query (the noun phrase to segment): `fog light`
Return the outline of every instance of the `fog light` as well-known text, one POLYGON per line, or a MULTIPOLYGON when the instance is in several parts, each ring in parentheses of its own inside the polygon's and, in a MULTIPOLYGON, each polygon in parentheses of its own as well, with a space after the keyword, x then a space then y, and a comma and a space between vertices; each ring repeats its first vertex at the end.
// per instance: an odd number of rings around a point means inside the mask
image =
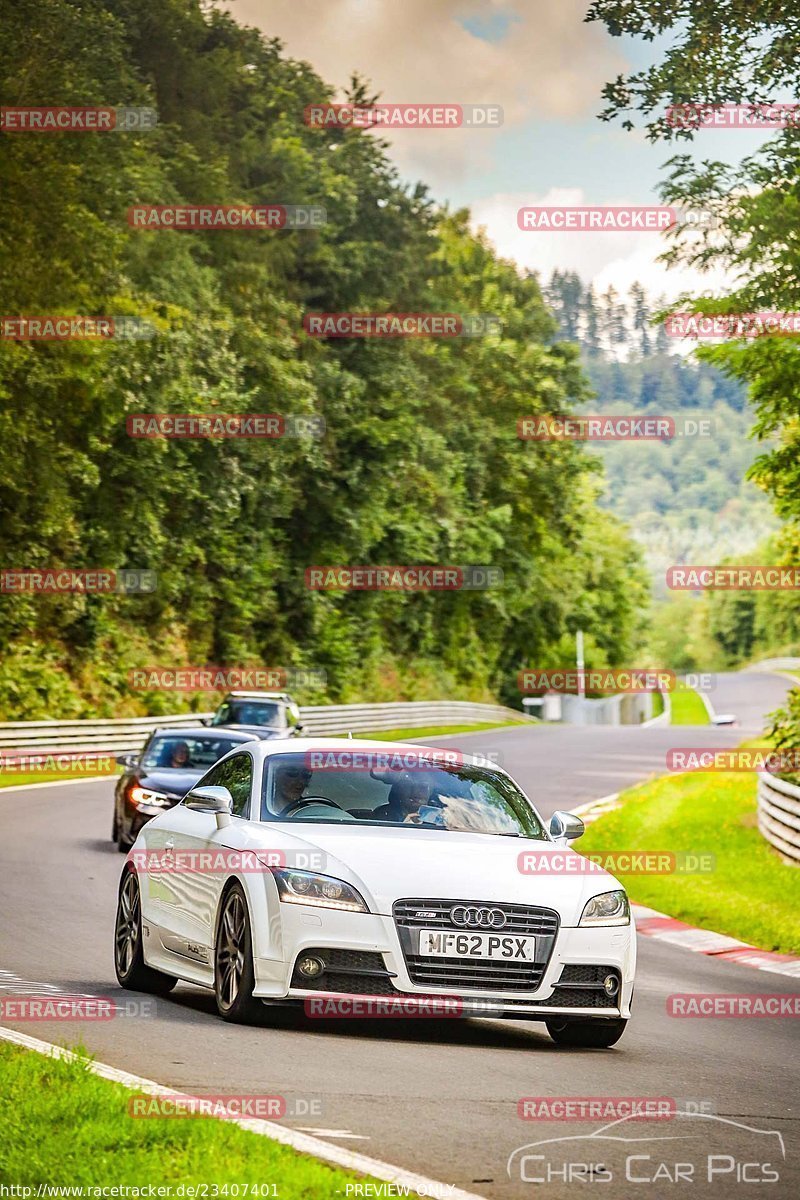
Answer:
POLYGON ((610 997, 615 996, 619 990, 619 982, 618 977, 614 974, 608 974, 603 981, 603 987, 606 994, 610 997))
POLYGON ((315 956, 304 956, 298 960, 297 967, 300 974, 306 978, 310 979, 315 978, 325 972, 326 964, 322 959, 315 956))

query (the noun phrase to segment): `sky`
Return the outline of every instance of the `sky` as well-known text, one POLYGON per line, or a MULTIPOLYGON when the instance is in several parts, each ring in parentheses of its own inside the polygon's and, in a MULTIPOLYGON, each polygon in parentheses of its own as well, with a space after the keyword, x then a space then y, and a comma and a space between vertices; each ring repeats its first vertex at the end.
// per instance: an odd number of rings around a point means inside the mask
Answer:
MULTIPOLYGON (((632 132, 598 119, 604 83, 658 59, 667 39, 612 38, 601 23, 584 23, 589 0, 323 0, 231 0, 229 10, 236 19, 282 40, 289 55, 306 61, 342 95, 354 71, 367 79, 385 102, 402 103, 500 104, 505 118, 498 129, 399 129, 386 134, 396 166, 406 181, 425 181, 437 201, 471 209, 474 227, 483 227, 500 254, 547 279, 554 268, 575 270, 601 292, 611 285, 623 293, 638 279, 652 295, 672 299, 682 293, 723 294, 730 283, 719 271, 703 276, 686 268, 669 269, 654 260, 665 247, 661 234, 529 232, 517 229, 517 210, 524 205, 654 205, 660 203, 656 189, 674 145, 648 143, 640 129, 632 132)), ((701 130, 694 136, 695 155, 735 161, 756 149, 766 135, 741 130, 701 130)))

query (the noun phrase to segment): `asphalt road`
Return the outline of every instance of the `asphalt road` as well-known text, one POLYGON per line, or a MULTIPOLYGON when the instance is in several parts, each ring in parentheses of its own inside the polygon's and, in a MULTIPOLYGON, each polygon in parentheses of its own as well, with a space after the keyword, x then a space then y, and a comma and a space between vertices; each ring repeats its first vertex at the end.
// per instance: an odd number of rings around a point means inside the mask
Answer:
MULTIPOLYGON (((160 1002, 121 992, 114 979, 112 949, 115 896, 122 858, 109 841, 112 784, 104 781, 0 793, 0 995, 41 995, 43 983, 64 991, 113 997, 122 1008, 113 1021, 77 1024, 6 1022, 14 1028, 64 1045, 82 1041, 100 1060, 191 1093, 281 1094, 287 1098, 287 1124, 488 1197, 564 1196, 596 1181, 602 1196, 696 1196, 743 1197, 762 1188, 779 1199, 800 1194, 800 1100, 797 1084, 797 1024, 788 1019, 680 1019, 666 1015, 665 997, 675 992, 800 994, 800 980, 758 972, 641 937, 634 1019, 621 1042, 611 1051, 558 1050, 539 1024, 490 1021, 316 1021, 292 1012, 267 1011, 261 1028, 231 1027, 215 1018, 211 994, 185 985, 160 1002), (667 1097, 707 1115, 624 1125, 613 1132, 637 1142, 585 1141, 604 1121, 562 1123, 520 1120, 517 1103, 524 1097, 667 1097), (582 1139, 533 1148, 522 1162, 513 1152, 535 1141, 565 1137, 582 1139), (780 1173, 778 1183, 736 1182, 773 1171, 780 1173), (661 1177, 650 1185, 624 1178, 628 1154, 639 1156, 627 1168, 635 1179, 661 1177), (124 1014, 131 999, 149 1005, 149 1012, 124 1014), (711 1184, 704 1182, 711 1153, 717 1174, 711 1184), (678 1163, 683 1163, 683 1183, 669 1183, 678 1163)), ((466 749, 495 751, 547 812, 606 794, 664 768, 665 750, 674 745, 728 745, 757 732, 758 716, 778 704, 788 684, 773 676, 720 677, 712 699, 718 711, 739 711, 740 729, 543 729, 492 731, 453 740, 466 749)))

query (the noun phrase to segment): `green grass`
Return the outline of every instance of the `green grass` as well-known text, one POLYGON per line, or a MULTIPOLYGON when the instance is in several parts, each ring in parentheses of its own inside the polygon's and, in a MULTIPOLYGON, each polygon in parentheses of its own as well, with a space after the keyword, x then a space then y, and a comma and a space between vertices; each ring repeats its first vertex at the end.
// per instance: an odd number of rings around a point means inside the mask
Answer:
POLYGON ((0 772, 0 788, 17 787, 32 783, 43 783, 84 778, 96 778, 102 775, 106 775, 110 778, 114 778, 118 772, 116 766, 112 772, 61 771, 53 772, 40 771, 30 772, 0 772))
POLYGON ((184 1118, 134 1118, 128 1114, 128 1101, 133 1092, 90 1074, 85 1062, 57 1060, 0 1041, 0 1183, 23 1185, 50 1184, 68 1186, 213 1184, 274 1184, 277 1195, 285 1200, 331 1200, 345 1193, 346 1185, 364 1179, 245 1130, 228 1121, 196 1116, 184 1118))
POLYGON ((764 949, 800 953, 800 869, 786 864, 758 832, 756 821, 756 775, 749 773, 691 773, 661 777, 622 794, 622 807, 592 823, 577 850, 638 850, 713 853, 716 857, 715 870, 707 874, 687 874, 619 876, 633 900, 690 923, 732 936, 764 949))
POLYGON ((694 690, 678 682, 676 690, 670 693, 671 711, 670 724, 675 725, 705 725, 710 723, 708 712, 699 694, 694 690))
MULTIPOLYGON (((521 721, 509 721, 505 722, 489 722, 463 725, 441 726, 431 726, 420 728, 400 728, 373 732, 353 733, 354 738, 361 738, 378 741, 405 741, 416 738, 430 737, 454 734, 479 732, 492 729, 521 726, 533 727, 532 723, 521 721)), ((338 736, 347 737, 346 733, 338 736)))

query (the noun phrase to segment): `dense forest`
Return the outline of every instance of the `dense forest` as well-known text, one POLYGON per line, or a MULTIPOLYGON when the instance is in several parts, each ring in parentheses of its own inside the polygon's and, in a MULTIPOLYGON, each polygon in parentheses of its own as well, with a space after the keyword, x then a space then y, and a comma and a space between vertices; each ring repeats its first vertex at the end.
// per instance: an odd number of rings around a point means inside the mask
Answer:
MULTIPOLYGON (((616 518, 597 502, 603 480, 595 457, 574 443, 522 443, 515 434, 519 416, 580 405, 589 394, 577 347, 561 338, 535 279, 524 278, 469 229, 468 214, 437 207, 424 187, 403 184, 374 130, 309 128, 303 121, 304 106, 333 97, 331 88, 272 41, 199 0, 18 0, 0 47, 0 87, 5 105, 152 106, 159 114, 155 129, 93 133, 14 133, 0 138, 4 200, 0 237, 0 311, 6 314, 123 314, 151 322, 156 335, 145 340, 0 341, 2 562, 5 568, 145 568, 156 572, 159 587, 148 595, 10 594, 0 595, 0 716, 6 719, 174 709, 176 697, 129 693, 128 670, 155 664, 256 664, 322 668, 328 689, 305 700, 493 695, 516 700, 513 681, 521 665, 560 665, 582 626, 593 665, 629 662, 641 633, 647 588, 638 550, 616 518), (303 580, 309 564, 494 564, 504 572, 504 586, 482 591, 349 593, 309 591, 303 580), (313 204, 326 208, 327 224, 312 228, 207 233, 132 229, 125 218, 129 205, 182 203, 313 204), (310 311, 489 313, 499 319, 501 330, 487 337, 323 340, 305 335, 302 316, 310 311), (215 412, 321 416, 324 438, 200 440, 133 439, 125 420, 136 413, 215 412)), ((351 99, 369 101, 366 85, 354 79, 351 99)))

